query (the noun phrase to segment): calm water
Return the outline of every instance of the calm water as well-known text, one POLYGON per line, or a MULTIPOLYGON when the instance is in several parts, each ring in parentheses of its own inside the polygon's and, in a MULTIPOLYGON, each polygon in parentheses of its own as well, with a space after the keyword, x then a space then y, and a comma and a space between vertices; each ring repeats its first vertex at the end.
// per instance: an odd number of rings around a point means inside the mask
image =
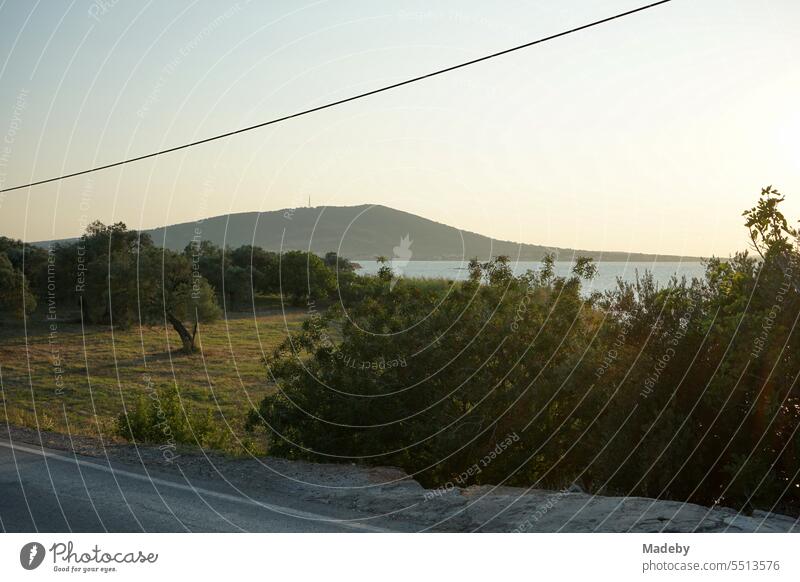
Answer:
MULTIPOLYGON (((701 277, 704 273, 703 265, 698 262, 597 262, 598 275, 586 286, 587 290, 603 291, 615 287, 617 277, 630 281, 635 280, 637 271, 640 275, 647 271, 651 271, 656 279, 663 287, 672 276, 701 277)), ((397 264, 393 265, 395 272, 409 278, 445 278, 458 280, 467 278, 467 263, 456 261, 411 261, 402 268, 397 264)), ((515 274, 521 274, 530 269, 537 270, 542 266, 539 261, 521 261, 513 265, 515 274)), ((378 262, 359 260, 361 267, 359 272, 369 274, 377 274, 378 262)), ((556 262, 556 275, 568 275, 573 263, 569 262, 556 262)))

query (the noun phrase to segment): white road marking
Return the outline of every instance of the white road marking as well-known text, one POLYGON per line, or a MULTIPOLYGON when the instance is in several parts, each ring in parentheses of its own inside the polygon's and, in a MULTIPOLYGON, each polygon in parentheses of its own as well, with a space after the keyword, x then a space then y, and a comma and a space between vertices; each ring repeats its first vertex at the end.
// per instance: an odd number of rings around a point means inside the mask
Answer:
POLYGON ((347 521, 334 519, 318 514, 293 509, 288 507, 272 504, 202 488, 175 482, 155 477, 151 477, 134 472, 115 468, 72 457, 61 455, 38 448, 0 441, 0 446, 22 452, 44 456, 50 459, 78 465, 116 475, 120 475, 141 481, 205 496, 241 504, 260 507, 288 517, 331 523, 344 527, 362 531, 377 533, 389 533, 391 530, 354 521, 347 521))

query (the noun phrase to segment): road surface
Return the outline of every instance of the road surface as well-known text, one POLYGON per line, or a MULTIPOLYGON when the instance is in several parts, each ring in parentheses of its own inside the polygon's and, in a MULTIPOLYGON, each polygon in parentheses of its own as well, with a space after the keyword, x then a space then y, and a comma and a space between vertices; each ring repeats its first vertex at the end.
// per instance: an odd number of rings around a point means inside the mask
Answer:
POLYGON ((248 498, 220 480, 216 482, 191 480, 175 475, 146 473, 144 468, 91 457, 81 457, 67 452, 43 449, 37 445, 10 442, 0 438, 0 530, 8 532, 207 532, 230 531, 269 532, 324 532, 413 531, 413 526, 384 518, 377 519, 328 505, 309 503, 280 492, 257 499, 248 498))

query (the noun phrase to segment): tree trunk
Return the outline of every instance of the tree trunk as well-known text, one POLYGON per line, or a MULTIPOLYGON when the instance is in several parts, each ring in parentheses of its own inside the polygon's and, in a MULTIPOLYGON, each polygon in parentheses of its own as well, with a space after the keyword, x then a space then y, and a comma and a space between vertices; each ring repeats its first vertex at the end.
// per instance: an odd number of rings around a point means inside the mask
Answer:
POLYGON ((180 337, 182 342, 183 350, 186 354, 193 354, 196 350, 195 340, 197 332, 198 324, 196 320, 195 321, 193 331, 190 333, 181 320, 176 317, 171 313, 167 311, 166 317, 180 337))

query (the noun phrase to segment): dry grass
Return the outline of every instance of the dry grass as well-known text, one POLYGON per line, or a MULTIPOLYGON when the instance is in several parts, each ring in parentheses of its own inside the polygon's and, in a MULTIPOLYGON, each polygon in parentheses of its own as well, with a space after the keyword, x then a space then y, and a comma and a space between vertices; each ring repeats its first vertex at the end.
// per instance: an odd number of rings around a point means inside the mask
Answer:
POLYGON ((203 353, 189 356, 180 352, 180 341, 171 327, 138 327, 122 330, 101 326, 81 327, 80 323, 58 322, 54 334, 42 316, 36 315, 27 321, 27 331, 21 321, 0 322, 0 364, 3 404, 0 419, 15 425, 90 436, 111 437, 115 432, 115 420, 118 414, 135 403, 139 395, 147 394, 149 376, 152 387, 160 388, 175 387, 186 406, 198 410, 211 409, 220 422, 227 423, 234 434, 241 437, 244 417, 271 389, 261 357, 286 337, 287 330, 295 330, 306 314, 301 310, 286 311, 273 310, 254 317, 253 313, 229 313, 227 318, 201 327, 199 337, 203 353), (62 372, 54 366, 60 358, 62 372))

